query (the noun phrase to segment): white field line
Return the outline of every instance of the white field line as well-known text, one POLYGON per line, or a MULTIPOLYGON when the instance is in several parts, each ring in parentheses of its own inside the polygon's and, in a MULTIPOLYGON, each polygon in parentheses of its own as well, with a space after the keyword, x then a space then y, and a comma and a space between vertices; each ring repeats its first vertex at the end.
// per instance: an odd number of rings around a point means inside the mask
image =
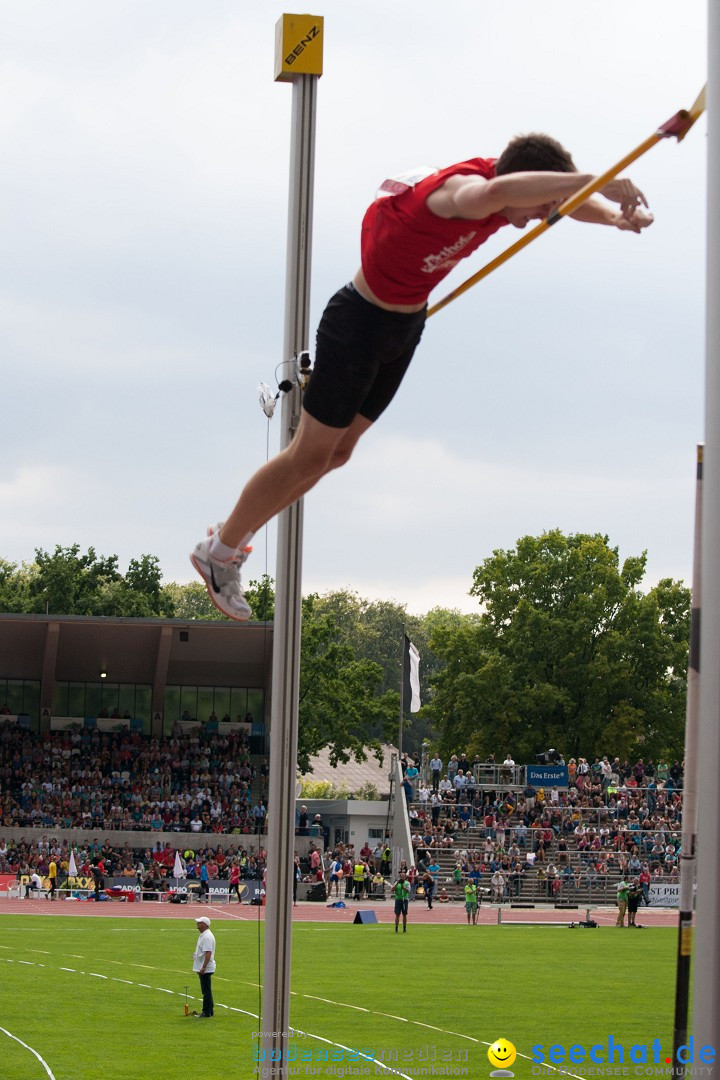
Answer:
MULTIPOLYGON (((397 1021, 429 1029, 473 1042, 479 1045, 490 1046, 490 1042, 459 1032, 403 1017, 374 1010, 368 1010, 350 1003, 345 1003, 309 994, 296 995, 312 1000, 316 1000, 339 1007, 347 1008, 393 1019, 397 1021)), ((350 1052, 356 1052, 351 1048, 313 1033, 296 1029, 299 1035, 311 1038, 350 1052)), ((390 1075, 398 1076, 405 1080, 411 1080, 407 1075, 365 1055, 358 1055, 376 1066, 380 1066, 390 1075)), ((147 984, 114 978, 110 980, 144 988, 159 990, 183 998, 184 994, 159 987, 153 988, 147 984)), ((237 1007, 222 1005, 217 1005, 258 1020, 260 1019, 257 1014, 237 1007)), ((584 1080, 563 1068, 562 1073, 573 1080, 584 1080)), ((528 1055, 517 1050, 517 1056, 529 1061, 533 1059, 528 1055)), ((58 970, 81 974, 92 974, 94 973, 77 972, 72 969, 62 967, 58 970)), ((17 961, 26 965, 40 967, 44 965, 26 961, 17 961)), ((544 1063, 544 1067, 559 1072, 554 1066, 544 1063)), ((15 962, 8 958, 0 958, 0 961, 11 963, 15 962)), ((190 1000, 195 1000, 194 996, 189 994, 190 1000)))
POLYGON ((20 1039, 4 1028, 0 1027, 0 1031, 18 1043, 27 1050, 30 1051, 41 1064, 45 1070, 50 1080, 55 1080, 54 1074, 47 1063, 38 1052, 20 1039))
MULTIPOLYGON (((412 1080, 407 1075, 352 1048, 319 1035, 309 1032, 304 1032, 299 1029, 295 1029, 300 1036, 312 1039, 351 1053, 358 1053, 359 1057, 378 1067, 383 1068, 388 1075, 397 1076, 404 1080, 412 1080)), ((185 998, 185 994, 160 987, 152 987, 147 984, 112 978, 108 981, 123 982, 127 984, 149 989, 153 989, 167 993, 180 998, 185 998)), ((221 1007, 247 1016, 256 1020, 260 1019, 257 1014, 240 1008, 217 1003, 221 1007)), ((89 976, 95 974, 62 967, 58 970, 89 976)), ((56 1080, 45 1063, 32 1048, 27 1047, 45 1066, 51 1080, 56 1080)), ((29 966, 39 967, 44 965, 26 961, 18 961, 29 966)), ((10 963, 15 962, 7 958, 1 958, 0 962, 4 961, 10 963)), ((194 995, 188 995, 190 1000, 195 1000, 194 995)), ((94 977, 107 978, 107 976, 98 976, 94 977)), ((14 1038, 9 1032, 4 1032, 14 1038)), ((0 1028, 0 1032, 6 1029, 0 1028)), ((339 1004, 334 1002, 330 1004, 339 1004)))

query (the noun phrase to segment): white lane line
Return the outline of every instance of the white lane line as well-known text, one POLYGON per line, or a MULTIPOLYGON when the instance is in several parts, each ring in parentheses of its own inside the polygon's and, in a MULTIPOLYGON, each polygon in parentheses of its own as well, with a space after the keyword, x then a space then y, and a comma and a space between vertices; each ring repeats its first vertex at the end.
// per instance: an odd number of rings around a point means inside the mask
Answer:
MULTIPOLYGON (((397 1076, 404 1080, 412 1080, 408 1075, 360 1052, 352 1048, 311 1032, 304 1032, 297 1028, 298 1035, 316 1040, 349 1052, 358 1053, 360 1058, 366 1060, 377 1068, 382 1068, 388 1075, 397 1076)), ((291 990, 292 994, 310 999, 317 1000, 340 1007, 346 1007, 356 1010, 383 1016, 407 1023, 415 1023, 420 1026, 433 1027, 432 1025, 427 1025, 391 1014, 383 1013, 370 1010, 348 1003, 342 1003, 312 995, 299 995, 291 990)), ((256 1020, 259 1020, 258 1014, 236 1007, 228 1006, 217 1003, 219 1007, 223 1007, 256 1020)), ((483 1042, 487 1046, 492 1044, 459 1033, 451 1032, 441 1028, 433 1028, 443 1033, 453 1034, 477 1043, 483 1042)), ((122 982, 126 984, 148 989, 153 989, 150 985, 111 977, 110 981, 122 982)), ((107 976, 99 976, 95 973, 87 973, 83 971, 61 967, 60 970, 83 975, 94 975, 98 977, 107 979, 107 976)), ((155 987, 154 989, 179 997, 184 997, 181 993, 172 991, 165 988, 155 987)), ((24 961, 17 961, 32 966, 45 966, 36 963, 24 961)), ((575 1078, 573 1074, 565 1073, 575 1080, 581 1080, 581 1078, 575 1078)), ((10 963, 15 962, 8 958, 3 958, 5 962, 10 963)), ((519 1052, 518 1057, 528 1057, 519 1052)), ((194 1001, 194 997, 190 994, 190 999, 194 1001)))
POLYGON ((358 1011, 369 1013, 371 1010, 348 1003, 336 1002, 326 998, 313 995, 307 995, 302 995, 309 999, 315 1000, 352 1009, 358 1011))
POLYGON ((41 1056, 38 1052, 20 1039, 4 1028, 0 1027, 0 1031, 18 1043, 27 1050, 31 1052, 44 1068, 50 1080, 55 1080, 54 1075, 46 1061, 41 1056))
MULTIPOLYGON (((470 1041, 476 1044, 488 1046, 492 1045, 489 1041, 478 1039, 469 1035, 422 1022, 374 1010, 362 1009, 366 1012, 433 1030, 443 1034, 447 1034, 470 1041)), ((304 998, 321 1001, 339 1007, 359 1009, 359 1007, 346 1003, 303 993, 304 998)), ((563 1076, 569 1077, 573 1080, 582 1080, 577 1075, 563 1070, 563 1076)), ((517 1050, 517 1057, 530 1061, 530 1056, 517 1050)), ((555 1072, 559 1072, 555 1066, 549 1066, 555 1072)), ((373 1064, 383 1064, 373 1059, 373 1064)), ((321 1040, 320 1036, 312 1036, 321 1040)), ((402 1077, 404 1074, 398 1073, 402 1077)))
POLYGON ((221 908, 211 907, 207 910, 212 910, 213 912, 223 916, 225 918, 229 918, 241 921, 249 921, 247 917, 239 915, 232 914, 232 913, 221 908))

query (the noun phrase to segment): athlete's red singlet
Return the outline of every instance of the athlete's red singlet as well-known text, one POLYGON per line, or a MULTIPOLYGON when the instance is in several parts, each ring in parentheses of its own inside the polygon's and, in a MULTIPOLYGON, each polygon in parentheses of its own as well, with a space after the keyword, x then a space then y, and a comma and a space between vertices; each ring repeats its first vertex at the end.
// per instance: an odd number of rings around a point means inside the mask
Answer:
POLYGON ((441 218, 428 209, 425 199, 450 177, 456 175, 477 175, 490 180, 495 176, 495 159, 474 158, 448 167, 420 181, 402 193, 379 198, 368 208, 362 224, 361 243, 362 267, 368 285, 377 298, 387 304, 412 305, 424 303, 434 286, 445 277, 460 260, 470 254, 498 229, 509 224, 506 218, 498 214, 479 220, 441 218))

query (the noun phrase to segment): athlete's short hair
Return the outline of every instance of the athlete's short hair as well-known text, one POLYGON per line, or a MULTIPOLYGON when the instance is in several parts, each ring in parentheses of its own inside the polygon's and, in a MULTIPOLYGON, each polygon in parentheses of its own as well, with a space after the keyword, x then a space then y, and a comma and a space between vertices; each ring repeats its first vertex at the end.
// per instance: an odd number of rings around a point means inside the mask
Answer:
POLYGON ((526 135, 519 135, 513 138, 497 160, 495 170, 497 175, 526 171, 577 172, 577 170, 570 153, 555 139, 543 133, 533 133, 526 135))

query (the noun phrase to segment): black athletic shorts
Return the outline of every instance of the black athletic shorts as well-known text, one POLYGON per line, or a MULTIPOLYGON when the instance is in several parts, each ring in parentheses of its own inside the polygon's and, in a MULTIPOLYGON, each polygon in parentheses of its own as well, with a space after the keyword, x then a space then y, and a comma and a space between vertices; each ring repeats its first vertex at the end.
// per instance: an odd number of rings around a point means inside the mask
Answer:
POLYGON ((330 300, 318 325, 314 368, 302 402, 304 407, 313 418, 330 427, 347 428, 358 414, 372 421, 376 420, 388 406, 397 391, 422 335, 426 317, 426 309, 410 314, 389 312, 367 301, 349 284, 338 291, 330 300))

